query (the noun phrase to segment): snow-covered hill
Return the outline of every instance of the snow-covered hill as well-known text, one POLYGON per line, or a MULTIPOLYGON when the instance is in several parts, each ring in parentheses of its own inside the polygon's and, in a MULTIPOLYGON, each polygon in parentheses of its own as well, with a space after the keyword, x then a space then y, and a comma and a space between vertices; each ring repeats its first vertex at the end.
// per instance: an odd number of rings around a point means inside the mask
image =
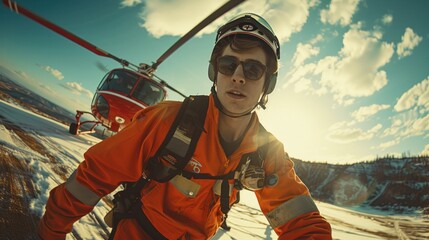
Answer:
POLYGON ((429 156, 411 157, 404 156, 400 158, 392 157, 383 157, 370 162, 364 162, 345 165, 337 165, 322 163, 306 162, 294 159, 296 171, 312 192, 313 197, 325 202, 329 202, 338 205, 350 206, 355 205, 366 206, 370 206, 387 211, 406 212, 429 210, 429 156))
MULTIPOLYGON (((34 237, 35 229, 44 209, 50 190, 69 176, 81 161, 84 151, 101 140, 89 135, 74 136, 69 134, 67 126, 24 109, 16 104, 0 101, 0 229, 0 239, 30 239, 34 237)), ((374 213, 365 213, 342 208, 329 204, 317 202, 319 209, 332 225, 334 239, 356 240, 375 239, 429 239, 429 219, 419 216, 387 216, 374 213)), ((234 206, 229 215, 228 224, 233 228, 228 232, 220 229, 213 239, 225 240, 230 239, 277 239, 277 237, 258 208, 257 203, 251 192, 244 191, 241 198, 241 203, 234 206)), ((111 206, 111 196, 107 196, 100 201, 92 212, 75 224, 73 232, 68 235, 67 239, 107 239, 110 229, 105 225, 103 218, 111 206)))

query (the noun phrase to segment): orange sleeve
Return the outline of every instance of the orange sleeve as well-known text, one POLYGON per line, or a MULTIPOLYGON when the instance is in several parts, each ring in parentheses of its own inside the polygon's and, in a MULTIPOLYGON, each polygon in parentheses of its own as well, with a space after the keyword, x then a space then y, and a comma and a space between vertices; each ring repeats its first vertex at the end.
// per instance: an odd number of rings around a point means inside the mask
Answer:
MULTIPOLYGON (((115 135, 91 147, 84 155, 85 160, 78 166, 76 174, 76 180, 85 188, 93 193, 100 198, 115 190, 121 183, 137 181, 141 177, 143 166, 148 158, 155 153, 165 136, 173 120, 178 108, 178 104, 163 103, 156 107, 147 108, 136 114, 131 124, 115 135)), ((86 205, 73 196, 66 188, 64 183, 53 189, 47 202, 45 213, 39 225, 38 231, 41 239, 65 239, 65 235, 72 230, 73 223, 91 211, 94 207, 86 205)))
POLYGON ((331 227, 329 223, 317 212, 312 212, 310 213, 304 214, 292 220, 286 224, 276 229, 276 232, 280 232, 279 240, 291 240, 295 239, 318 240, 332 240, 331 231, 331 227))
POLYGON ((279 235, 279 239, 332 239, 331 232, 331 225, 320 214, 314 204, 307 210, 301 199, 312 202, 308 188, 305 185, 296 174, 293 167, 293 163, 285 152, 283 146, 279 141, 275 140, 273 144, 271 142, 264 165, 266 176, 276 180, 271 182, 272 185, 268 185, 259 191, 255 192, 262 211, 270 222, 275 222, 274 230, 279 235), (294 209, 288 209, 288 204, 294 201, 299 202, 297 206, 303 206, 304 210, 294 209), (273 220, 268 217, 274 212, 280 217, 273 220), (289 214, 293 217, 288 217, 289 214), (297 216, 292 215, 297 214, 297 216))
POLYGON ((45 213, 40 222, 38 228, 38 234, 41 239, 50 239, 48 240, 64 239, 66 238, 66 234, 70 232, 72 228, 73 223, 91 211, 93 208, 92 206, 88 206, 80 202, 65 189, 65 184, 61 184, 50 191, 50 196, 47 203, 45 213), (66 208, 62 207, 67 204, 66 208))

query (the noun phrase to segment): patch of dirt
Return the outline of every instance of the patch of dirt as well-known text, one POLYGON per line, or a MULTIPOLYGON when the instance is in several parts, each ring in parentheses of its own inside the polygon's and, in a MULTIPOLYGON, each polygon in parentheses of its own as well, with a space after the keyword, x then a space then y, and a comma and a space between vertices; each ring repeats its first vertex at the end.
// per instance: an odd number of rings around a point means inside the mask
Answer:
POLYGON ((35 235, 39 217, 34 215, 30 210, 29 207, 30 200, 38 195, 37 191, 33 183, 32 175, 32 171, 24 161, 16 158, 9 150, 0 145, 0 239, 36 239, 35 235))
MULTIPOLYGON (((13 240, 18 239, 39 239, 36 235, 38 224, 41 218, 30 211, 30 203, 33 198, 38 198, 40 193, 34 183, 33 174, 33 169, 27 164, 25 160, 17 158, 14 154, 12 150, 0 144, 0 240, 9 239, 13 240)), ((35 137, 28 133, 23 129, 5 119, 0 114, 0 122, 7 130, 12 131, 30 148, 34 151, 48 158, 53 170, 65 181, 67 178, 67 172, 64 166, 57 161, 44 145, 37 141, 35 137)), ((105 197, 101 199, 110 206, 113 206, 112 199, 105 197)), ((107 239, 110 231, 107 229, 103 229, 104 231, 99 233, 107 239)), ((83 239, 76 233, 72 235, 77 239, 83 239)))
MULTIPOLYGON (((27 164, 25 160, 17 158, 10 149, 0 145, 0 239, 37 239, 36 234, 37 226, 40 218, 30 211, 30 201, 39 195, 37 188, 34 184, 33 173, 33 169, 27 164)), ((66 171, 56 160, 42 144, 24 130, 5 119, 0 114, 0 122, 7 129, 14 132, 28 147, 44 156, 46 156, 53 165, 56 172, 62 177, 66 179, 65 175, 66 171)))

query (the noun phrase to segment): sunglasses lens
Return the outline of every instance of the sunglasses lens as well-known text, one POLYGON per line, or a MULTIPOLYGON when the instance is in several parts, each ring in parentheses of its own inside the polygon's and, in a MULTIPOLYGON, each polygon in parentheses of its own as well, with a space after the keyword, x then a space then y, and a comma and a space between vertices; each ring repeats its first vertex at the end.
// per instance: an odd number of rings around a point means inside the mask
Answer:
POLYGON ((236 57, 230 56, 223 56, 219 58, 218 57, 217 63, 218 71, 223 74, 228 76, 232 76, 240 63, 243 65, 244 75, 247 79, 252 80, 258 80, 262 77, 267 67, 258 61, 249 59, 244 61, 244 62, 239 61, 236 57))
POLYGON ((261 78, 266 68, 264 65, 257 61, 253 60, 246 60, 243 65, 244 70, 244 74, 247 79, 253 80, 257 80, 261 78))
POLYGON ((218 71, 223 74, 229 76, 233 75, 233 74, 235 71, 239 64, 239 62, 237 58, 230 56, 225 56, 218 58, 218 71))

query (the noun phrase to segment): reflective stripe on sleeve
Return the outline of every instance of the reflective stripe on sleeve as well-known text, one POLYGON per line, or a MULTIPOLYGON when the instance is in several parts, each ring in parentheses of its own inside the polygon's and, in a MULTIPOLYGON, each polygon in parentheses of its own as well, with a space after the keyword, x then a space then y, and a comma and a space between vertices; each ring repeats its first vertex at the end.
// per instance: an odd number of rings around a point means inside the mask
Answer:
POLYGON ((71 176, 70 176, 65 184, 65 188, 76 198, 83 203, 89 206, 95 206, 101 198, 95 193, 91 190, 77 181, 76 176, 76 169, 71 176))
POLYGON ((267 218, 272 228, 278 227, 286 223, 292 219, 306 213, 311 212, 318 212, 318 209, 311 196, 301 195, 303 196, 298 196, 289 200, 289 201, 285 202, 277 207, 267 214, 267 218))

